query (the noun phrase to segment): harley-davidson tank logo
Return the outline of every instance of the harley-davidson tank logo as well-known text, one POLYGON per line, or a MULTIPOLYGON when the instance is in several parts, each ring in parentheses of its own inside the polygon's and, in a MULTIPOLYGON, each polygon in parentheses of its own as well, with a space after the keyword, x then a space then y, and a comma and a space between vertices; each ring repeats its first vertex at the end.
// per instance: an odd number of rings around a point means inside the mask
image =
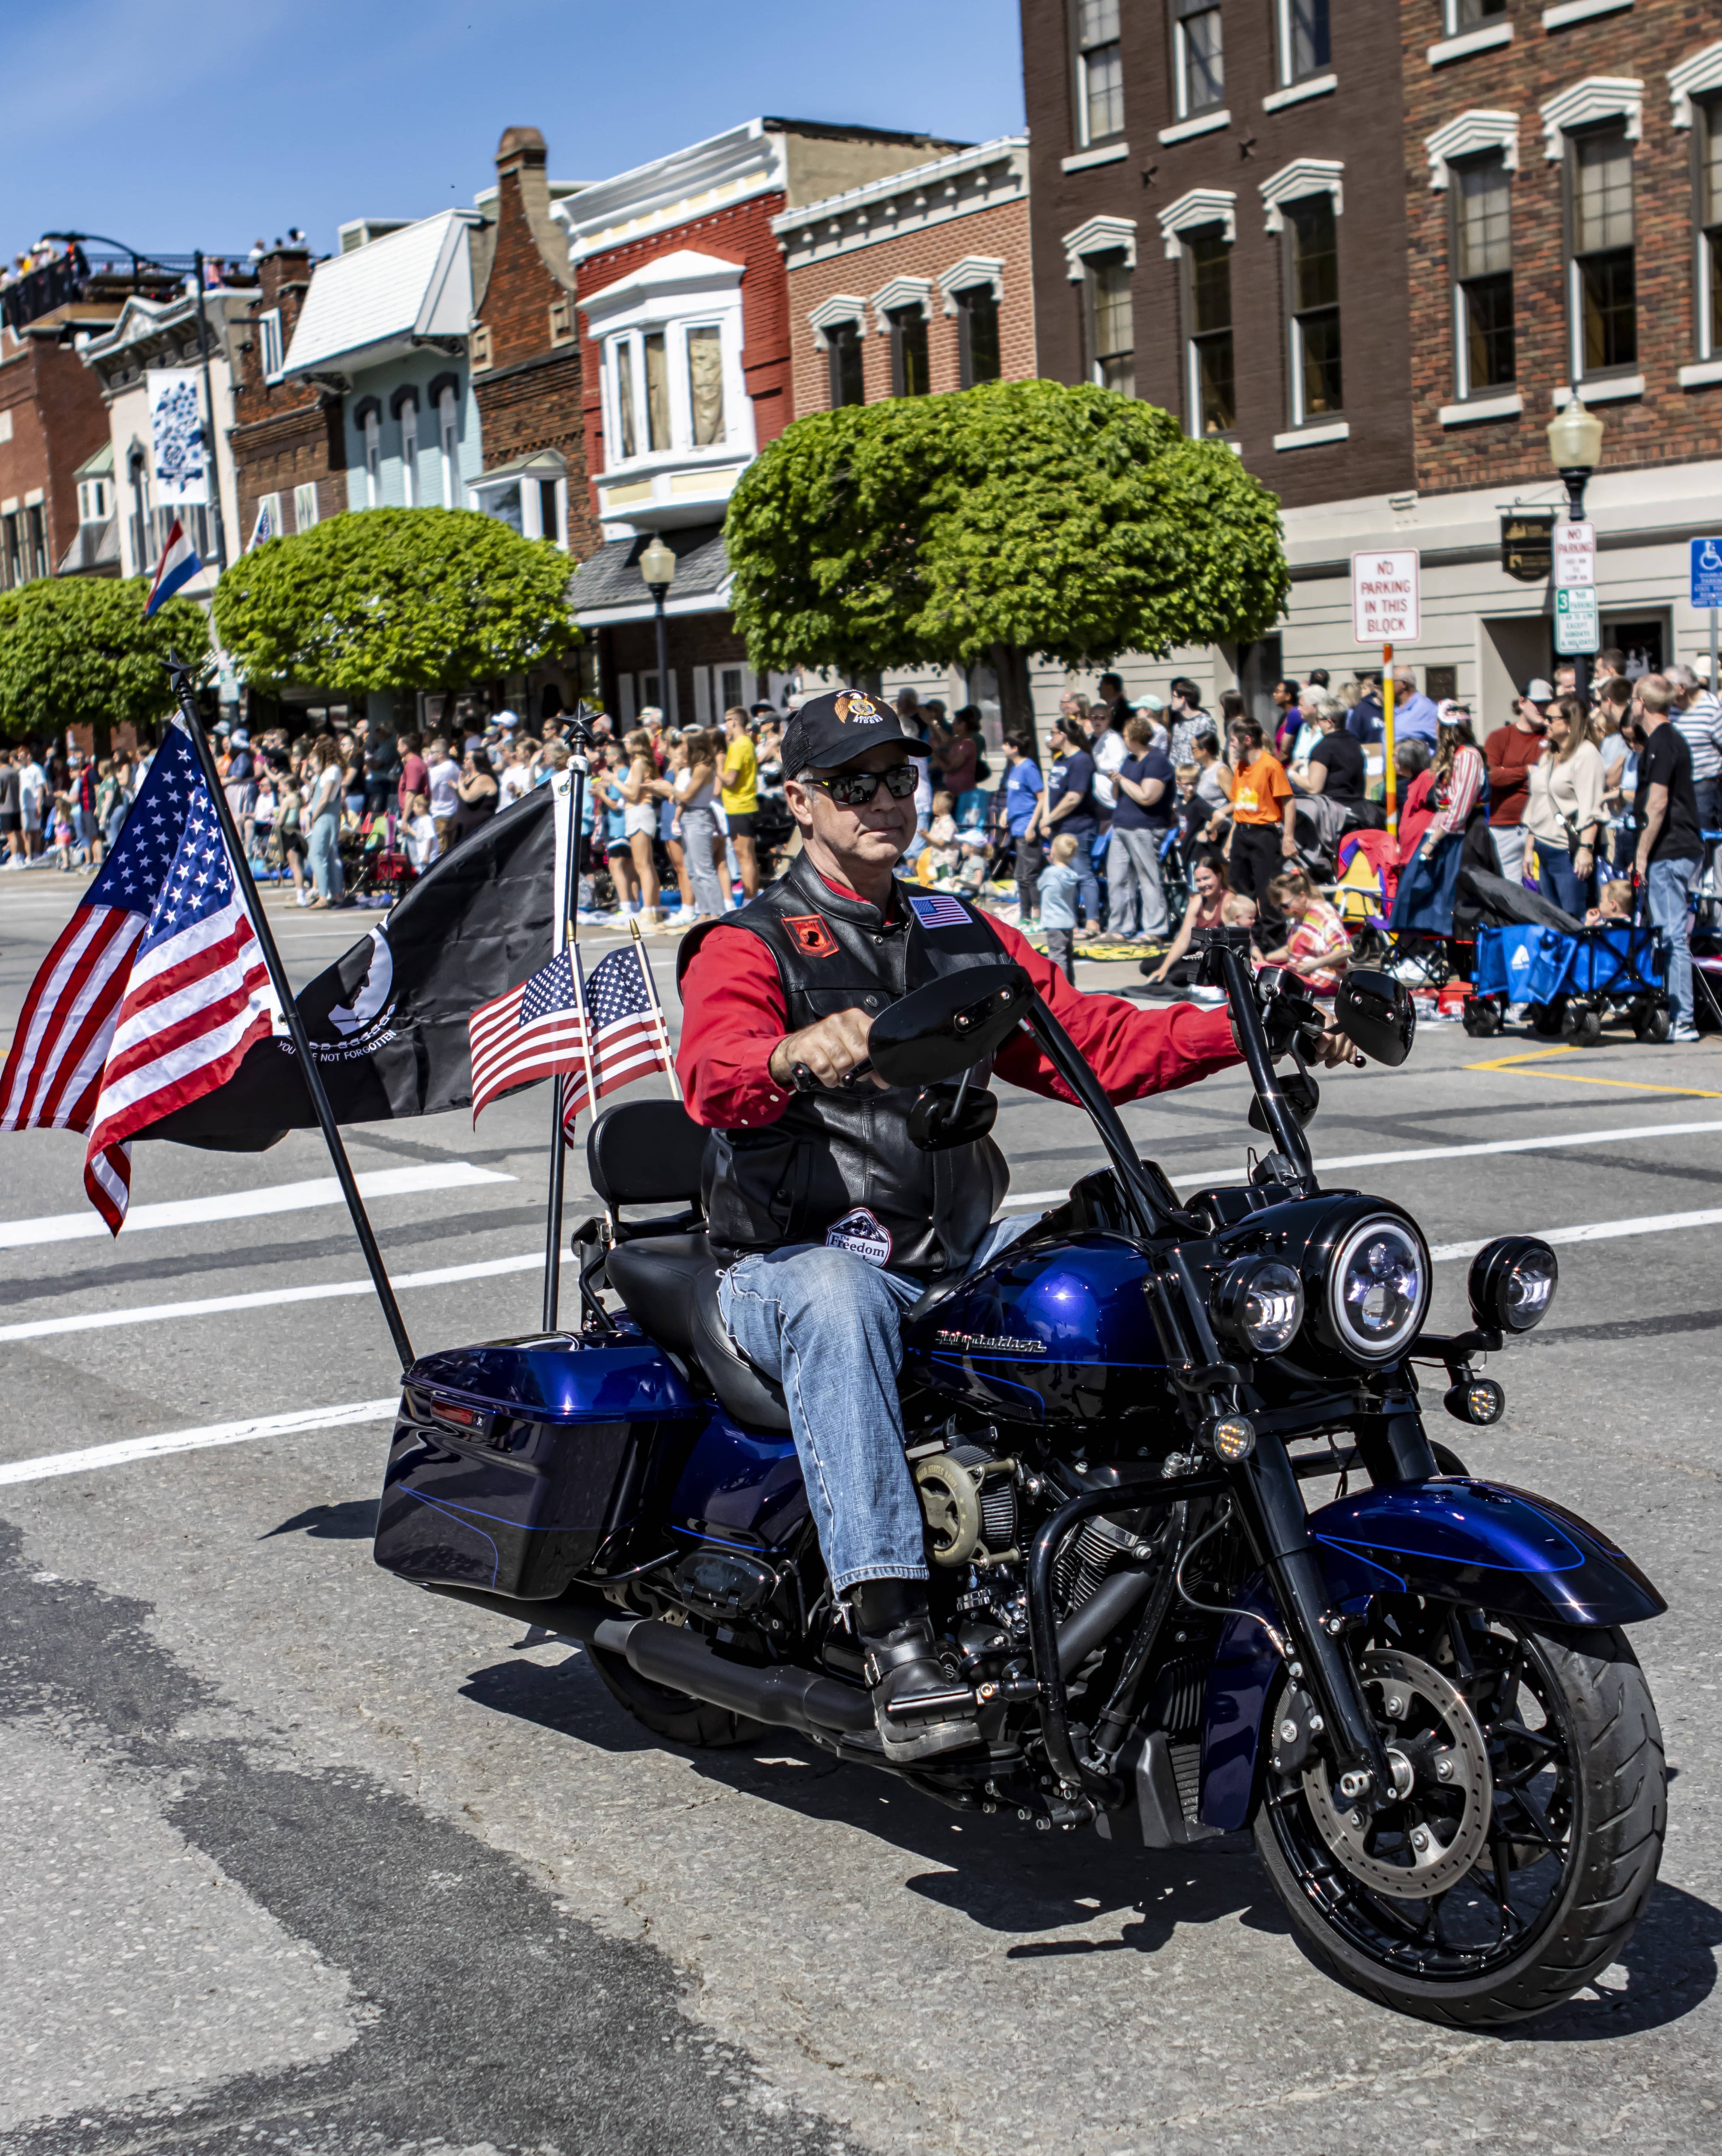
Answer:
POLYGON ((879 720, 885 716, 873 700, 864 693, 846 692, 837 696, 833 706, 835 714, 840 723, 846 723, 852 720, 879 720))
POLYGON ((936 1342, 940 1347, 970 1352, 1042 1355, 1047 1353, 1047 1342, 1036 1338, 976 1334, 943 1329, 936 1334, 936 1342))
POLYGON ((839 947, 826 921, 818 914, 803 916, 785 916, 784 924, 801 951, 810 956, 824 957, 837 954, 839 947))

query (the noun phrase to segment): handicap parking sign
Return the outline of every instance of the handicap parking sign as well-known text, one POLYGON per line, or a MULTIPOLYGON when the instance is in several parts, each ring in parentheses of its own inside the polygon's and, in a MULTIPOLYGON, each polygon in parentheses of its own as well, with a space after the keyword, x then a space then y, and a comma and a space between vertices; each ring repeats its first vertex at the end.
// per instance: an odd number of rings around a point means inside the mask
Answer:
POLYGON ((1691 605, 1695 608, 1722 608, 1722 536, 1693 538, 1690 542, 1691 605))

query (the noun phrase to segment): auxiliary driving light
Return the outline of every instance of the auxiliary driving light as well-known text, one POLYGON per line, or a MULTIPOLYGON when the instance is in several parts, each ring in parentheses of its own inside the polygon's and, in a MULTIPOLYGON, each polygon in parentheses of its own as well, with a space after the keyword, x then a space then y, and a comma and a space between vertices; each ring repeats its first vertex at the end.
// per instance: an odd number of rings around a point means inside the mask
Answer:
POLYGON ((1468 1294, 1477 1325, 1505 1332, 1524 1333, 1534 1328, 1548 1312, 1558 1283, 1558 1265, 1553 1249, 1538 1238, 1516 1236, 1497 1239, 1480 1250, 1472 1262, 1468 1280, 1468 1294))
POLYGON ((1221 1276, 1211 1296, 1211 1311, 1218 1331, 1258 1355, 1277 1353, 1287 1348, 1302 1326, 1305 1308, 1303 1285, 1295 1270, 1283 1262, 1257 1255, 1237 1258, 1221 1276))
POLYGON ((1225 1464, 1236 1464, 1248 1456, 1256 1445, 1256 1433, 1253 1424, 1246 1416, 1232 1415, 1216 1421, 1209 1434, 1209 1443, 1216 1456, 1225 1464))
POLYGON ((1488 1378, 1475 1378, 1453 1385, 1442 1398, 1446 1411, 1458 1419, 1473 1426, 1488 1427, 1498 1422, 1504 1413, 1505 1394, 1501 1384, 1488 1378))

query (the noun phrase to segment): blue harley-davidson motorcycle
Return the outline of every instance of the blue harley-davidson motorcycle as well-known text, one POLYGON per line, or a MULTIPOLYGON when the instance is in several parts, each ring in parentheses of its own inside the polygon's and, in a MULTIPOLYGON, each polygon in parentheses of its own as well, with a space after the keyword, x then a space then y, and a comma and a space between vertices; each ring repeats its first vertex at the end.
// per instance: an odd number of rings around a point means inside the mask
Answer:
MULTIPOLYGON (((1250 1119, 1267 1142, 1245 1179, 1180 1198, 1133 1147, 1084 1060, 1015 966, 973 968, 903 997, 874 1022, 872 1065, 891 1084, 921 1088, 911 1125, 938 1147, 993 1108, 964 1076, 1025 1023, 1093 1122, 1111 1161, 985 1268, 927 1292, 906 1317, 903 1406, 951 1691, 979 1715, 976 1747, 917 1768, 886 1766, 854 1634, 825 1573, 780 1394, 736 1354, 717 1316, 715 1259, 697 1204, 702 1134, 673 1101, 612 1106, 590 1132, 589 1170, 607 1212, 579 1231, 581 1328, 425 1356, 408 1372, 378 1517, 377 1561, 406 1578, 581 1642, 614 1697, 660 1737, 697 1747, 745 1743, 774 1724, 953 1805, 1154 1848, 1248 1828, 1300 1939, 1339 1979, 1398 2010, 1459 2026, 1498 2025, 1559 2005, 1617 1955, 1654 1884, 1667 1816, 1662 1742, 1649 1691, 1622 1628, 1666 1606, 1607 1537, 1554 1502, 1475 1478, 1426 1431, 1418 1369, 1444 1372, 1443 1407, 1463 1424, 1498 1420, 1502 1389, 1472 1364, 1543 1317, 1557 1285, 1553 1250, 1523 1236, 1486 1246, 1469 1271, 1470 1330, 1429 1333, 1430 1250, 1415 1220, 1390 1200, 1318 1188, 1303 1129, 1318 1102, 1304 1055, 1323 1019, 1292 975, 1250 969, 1246 931, 1200 936, 1205 977, 1225 989, 1256 1093, 1250 1119), (1341 1495, 1310 1512, 1303 1484, 1338 1475, 1341 1495)), ((1356 974, 1339 993, 1336 1023, 1384 1064, 1404 1060, 1415 1023, 1403 991, 1385 975, 1356 974)))

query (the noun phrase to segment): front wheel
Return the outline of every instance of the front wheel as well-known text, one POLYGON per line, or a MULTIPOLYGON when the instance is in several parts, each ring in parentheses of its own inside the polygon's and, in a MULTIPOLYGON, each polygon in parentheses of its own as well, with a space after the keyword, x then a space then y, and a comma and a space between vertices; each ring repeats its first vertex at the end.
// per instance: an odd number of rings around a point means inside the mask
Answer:
POLYGON ((1660 1728, 1647 1683, 1624 1635, 1617 1630, 1568 1630, 1437 1605, 1396 1603, 1353 1656, 1396 1774, 1396 1801, 1369 1817, 1337 1795, 1319 1759, 1302 1774, 1272 1771, 1254 1825, 1257 1848, 1300 1941, 1339 1980, 1395 2010, 1451 2026, 1489 2028, 1558 2007, 1618 1957, 1655 1882, 1666 1826, 1665 1773, 1660 1728))

